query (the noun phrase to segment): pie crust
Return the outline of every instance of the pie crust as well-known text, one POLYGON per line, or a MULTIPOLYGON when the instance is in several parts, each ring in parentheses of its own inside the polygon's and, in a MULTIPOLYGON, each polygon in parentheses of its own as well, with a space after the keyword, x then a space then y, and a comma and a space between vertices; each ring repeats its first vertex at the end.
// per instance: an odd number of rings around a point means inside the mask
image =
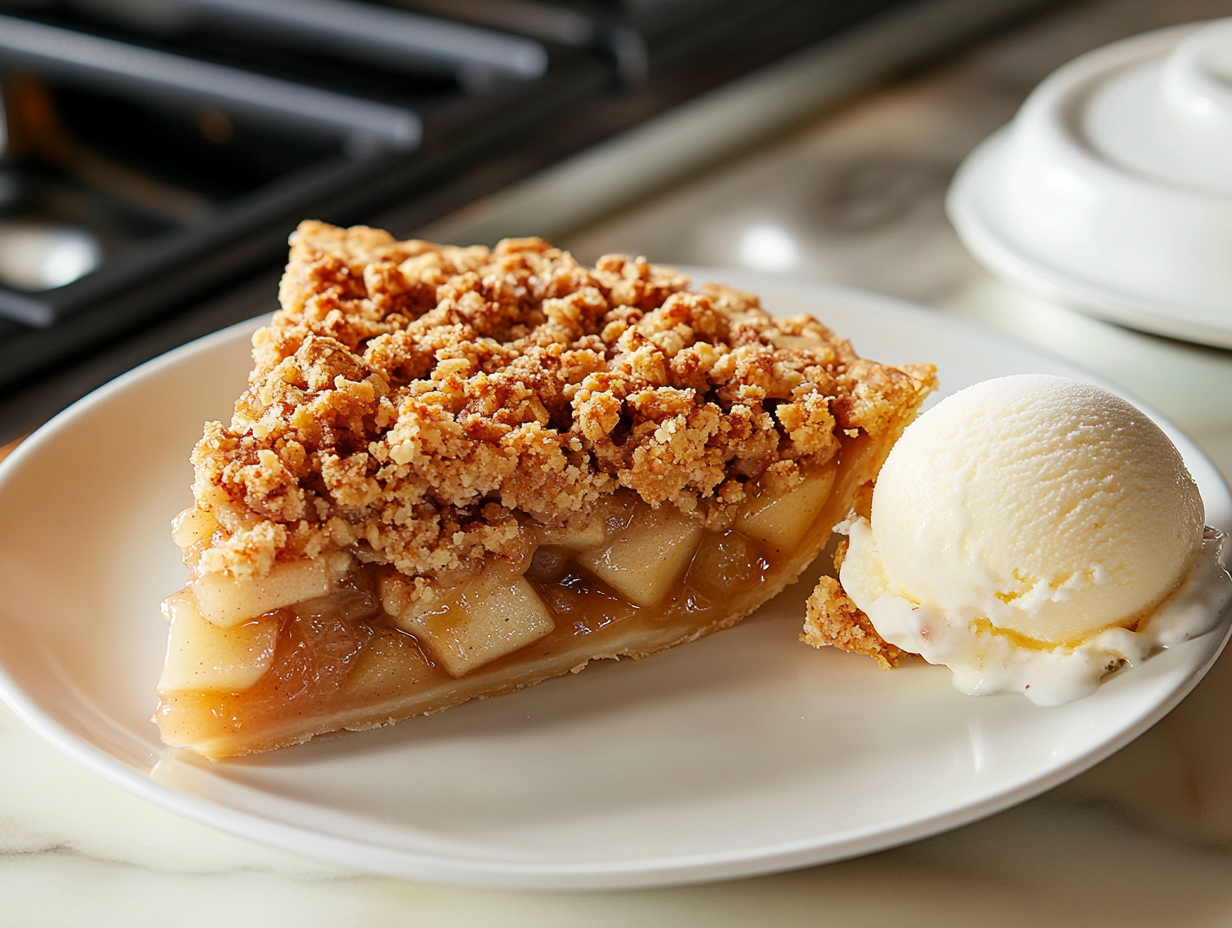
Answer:
POLYGON ((686 276, 640 259, 607 255, 591 269, 539 239, 504 240, 494 250, 396 240, 384 231, 305 222, 294 235, 278 313, 254 337, 254 368, 229 425, 210 421, 193 453, 195 502, 172 526, 191 580, 163 604, 171 629, 156 718, 165 740, 215 758, 273 749, 339 729, 363 729, 520 688, 602 658, 641 657, 732 625, 791 583, 827 544, 833 527, 866 497, 883 459, 936 381, 931 365, 889 366, 858 358, 849 344, 810 317, 771 318, 753 296, 711 283, 691 291, 686 276))

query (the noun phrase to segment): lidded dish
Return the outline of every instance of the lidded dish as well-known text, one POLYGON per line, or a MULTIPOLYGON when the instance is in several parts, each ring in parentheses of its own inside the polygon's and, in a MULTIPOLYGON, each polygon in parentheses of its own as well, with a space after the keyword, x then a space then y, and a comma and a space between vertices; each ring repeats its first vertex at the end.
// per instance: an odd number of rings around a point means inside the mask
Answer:
POLYGON ((1232 22, 1232 18, 1152 32, 1097 49, 1058 69, 1035 89, 1012 122, 980 145, 962 165, 948 194, 947 209, 966 247, 992 271, 1039 294, 1122 324, 1223 347, 1232 347, 1232 22))

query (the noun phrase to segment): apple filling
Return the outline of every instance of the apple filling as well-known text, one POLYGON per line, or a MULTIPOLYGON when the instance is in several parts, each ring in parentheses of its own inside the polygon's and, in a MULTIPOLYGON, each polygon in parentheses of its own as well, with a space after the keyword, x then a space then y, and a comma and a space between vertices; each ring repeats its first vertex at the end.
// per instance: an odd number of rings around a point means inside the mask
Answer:
MULTIPOLYGON (((733 624, 789 584, 818 553, 880 462, 883 452, 866 441, 854 441, 836 461, 782 493, 754 492, 729 526, 712 526, 667 504, 656 510, 624 490, 599 503, 584 525, 531 526, 523 557, 493 559, 476 571, 441 577, 424 587, 387 565, 363 564, 347 553, 275 565, 261 582, 205 574, 163 603, 171 628, 157 717, 166 740, 217 757, 271 749, 340 728, 363 729, 514 689, 585 666, 593 658, 639 657, 733 624)), ((190 561, 213 527, 199 509, 191 509, 177 523, 175 535, 190 561)))

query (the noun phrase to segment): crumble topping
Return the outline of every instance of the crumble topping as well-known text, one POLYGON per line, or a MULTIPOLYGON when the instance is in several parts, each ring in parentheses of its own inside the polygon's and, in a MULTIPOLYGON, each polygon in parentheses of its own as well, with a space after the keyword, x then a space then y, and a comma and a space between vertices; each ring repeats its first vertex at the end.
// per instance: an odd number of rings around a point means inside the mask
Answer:
MULTIPOLYGON (((889 670, 897 667, 901 658, 909 653, 883 640, 869 618, 848 596, 837 579, 823 575, 806 603, 806 617, 799 640, 816 648, 830 647, 874 658, 882 670, 889 670)), ((867 516, 871 503, 871 487, 866 487, 856 503, 852 516, 859 514, 867 516)), ((836 574, 840 570, 849 546, 847 539, 843 539, 837 546, 833 556, 833 567, 836 574)))
POLYGON ((860 359, 848 343, 810 317, 771 318, 753 296, 712 283, 690 292, 686 276, 637 257, 605 256, 591 269, 540 239, 506 239, 492 249, 396 240, 384 231, 304 222, 291 238, 291 256, 280 290, 281 310, 253 338, 254 369, 229 426, 211 421, 193 452, 197 506, 217 519, 219 529, 193 569, 262 575, 276 562, 344 548, 363 560, 379 560, 414 578, 455 569, 488 554, 515 556, 526 546, 526 524, 584 518, 595 500, 625 487, 654 507, 670 504, 719 526, 730 520, 751 479, 786 488, 835 456, 844 437, 883 431, 935 384, 932 366, 891 367, 860 359))
POLYGON ((816 648, 831 646, 850 652, 870 656, 876 660, 883 670, 896 668, 906 652, 884 641, 876 631, 871 621, 850 599, 837 581, 829 577, 822 577, 806 603, 806 618, 800 640, 816 648))

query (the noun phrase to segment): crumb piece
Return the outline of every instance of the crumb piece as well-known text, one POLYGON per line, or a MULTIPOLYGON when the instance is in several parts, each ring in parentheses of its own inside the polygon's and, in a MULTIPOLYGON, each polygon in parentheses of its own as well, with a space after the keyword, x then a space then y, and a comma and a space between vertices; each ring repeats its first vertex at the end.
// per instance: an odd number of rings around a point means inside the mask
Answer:
POLYGON ((884 670, 896 668, 901 657, 908 653, 884 641, 877 633, 870 620, 850 599, 837 581, 829 577, 822 577, 817 587, 807 601, 807 614, 800 640, 816 648, 831 646, 847 651, 873 657, 884 670))

